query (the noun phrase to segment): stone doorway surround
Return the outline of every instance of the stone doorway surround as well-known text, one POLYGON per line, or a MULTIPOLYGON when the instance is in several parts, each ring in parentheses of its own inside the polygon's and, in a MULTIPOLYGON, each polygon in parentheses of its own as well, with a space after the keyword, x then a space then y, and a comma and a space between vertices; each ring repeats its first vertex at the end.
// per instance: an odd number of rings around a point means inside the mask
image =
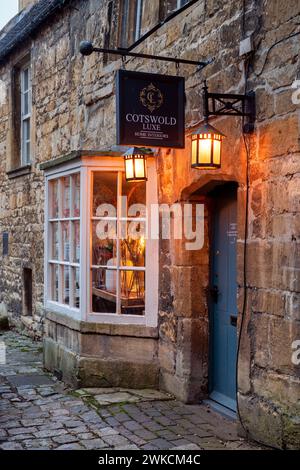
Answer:
MULTIPOLYGON (((231 175, 219 173, 203 175, 200 180, 194 182, 181 191, 180 203, 204 204, 204 244, 202 249, 197 251, 187 251, 184 247, 186 240, 172 240, 169 245, 166 241, 161 241, 161 248, 160 257, 169 264, 161 265, 160 273, 161 297, 161 302, 159 326, 160 330, 159 343, 160 387, 175 394, 177 398, 187 403, 196 403, 208 397, 209 357, 209 296, 211 219, 210 221, 211 203, 209 193, 218 186, 230 183, 238 184, 235 177, 231 175), (166 312, 166 300, 168 296, 171 307, 166 312), (171 288, 169 293, 166 279, 170 282, 171 288), (167 257, 168 249, 170 254, 169 259, 167 257)), ((244 210, 241 190, 238 187, 238 213, 242 214, 244 210)), ((239 233, 243 230, 242 223, 242 217, 238 215, 238 229, 239 233)))

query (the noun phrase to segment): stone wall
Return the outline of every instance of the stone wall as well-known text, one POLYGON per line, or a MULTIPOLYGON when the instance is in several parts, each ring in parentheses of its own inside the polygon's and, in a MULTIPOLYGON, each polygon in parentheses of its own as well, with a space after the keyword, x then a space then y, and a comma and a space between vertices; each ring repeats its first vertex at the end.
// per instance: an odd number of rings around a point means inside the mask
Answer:
POLYGON ((52 371, 67 383, 75 387, 113 387, 136 388, 158 388, 159 373, 157 333, 157 328, 145 327, 130 325, 108 325, 80 322, 52 312, 47 312, 45 324, 44 351, 44 364, 47 369, 52 371))
MULTIPOLYGON (((292 103, 292 83, 300 74, 299 51, 299 36, 288 37, 296 32, 300 17, 298 0, 247 1, 244 21, 240 1, 200 1, 164 25, 150 38, 137 47, 137 51, 196 59, 214 58, 214 62, 200 73, 190 66, 181 66, 179 71, 186 79, 186 147, 185 151, 161 150, 157 158, 160 203, 193 200, 196 196, 205 202, 207 227, 209 223, 209 197, 206 189, 221 181, 236 181, 238 185, 238 271, 240 324, 243 302, 243 257, 247 159, 239 118, 220 118, 214 123, 226 136, 221 169, 212 173, 190 169, 190 132, 202 119, 200 94, 203 78, 207 79, 209 88, 213 91, 243 93, 245 88, 244 62, 239 56, 239 43, 245 33, 253 33, 255 52, 249 59, 247 89, 256 92, 257 119, 255 132, 247 141, 250 148, 249 169, 250 180, 249 223, 247 250, 247 300, 239 363, 239 409, 246 429, 259 440, 280 447, 299 447, 299 366, 292 363, 292 341, 300 339, 299 322, 299 186, 299 107, 292 103)), ((106 39, 106 44, 116 45, 116 15, 110 25, 107 19, 112 7, 108 0, 99 1, 73 2, 41 29, 31 43, 33 72, 34 136, 34 164, 30 174, 17 178, 8 178, 6 172, 10 149, 10 71, 18 53, 14 53, 0 69, 0 79, 7 84, 5 98, 0 106, 0 231, 10 232, 10 251, 8 257, 0 257, 0 302, 4 302, 15 320, 30 323, 35 334, 40 334, 43 296, 43 175, 37 164, 76 149, 99 149, 115 144, 115 118, 114 73, 121 65, 121 61, 95 54, 83 59, 78 52, 79 41, 88 38, 100 46, 106 39), (24 263, 33 267, 34 293, 34 313, 29 320, 22 317, 22 267, 24 263)), ((183 251, 179 243, 161 242, 160 253, 159 353, 161 386, 189 402, 207 395, 209 323, 207 296, 209 273, 209 239, 207 235, 204 249, 192 257, 183 251)), ((174 74, 176 70, 173 64, 127 59, 127 69, 174 74)))

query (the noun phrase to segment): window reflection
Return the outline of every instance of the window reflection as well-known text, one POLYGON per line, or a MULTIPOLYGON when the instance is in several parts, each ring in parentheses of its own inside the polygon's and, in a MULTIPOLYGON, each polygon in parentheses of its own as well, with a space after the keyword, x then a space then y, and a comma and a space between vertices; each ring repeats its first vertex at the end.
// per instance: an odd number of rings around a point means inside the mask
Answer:
POLYGON ((117 270, 111 270, 104 268, 97 269, 92 269, 92 295, 93 303, 92 307, 94 312, 103 313, 116 313, 117 301, 117 270))
POLYGON ((80 214, 80 174, 78 173, 69 176, 63 176, 49 182, 49 235, 50 239, 49 268, 49 276, 50 280, 49 293, 49 300, 65 304, 74 308, 78 308, 80 303, 79 266, 80 268, 80 221, 78 218, 80 214))
POLYGON ((117 207, 117 179, 118 175, 117 172, 95 172, 93 179, 93 215, 99 217, 112 217, 116 215, 115 211, 117 207))
POLYGON ((93 215, 91 223, 92 237, 92 247, 91 258, 92 270, 91 274, 92 282, 92 304, 93 312, 98 313, 139 314, 144 315, 145 267, 146 233, 146 182, 130 183, 126 182, 124 173, 113 172, 107 173, 94 173, 93 202, 93 215), (117 204, 118 198, 121 203, 117 204))
POLYGON ((145 286, 145 271, 124 271, 120 271, 121 283, 121 314, 134 314, 139 315, 144 314, 145 304, 144 300, 145 286))

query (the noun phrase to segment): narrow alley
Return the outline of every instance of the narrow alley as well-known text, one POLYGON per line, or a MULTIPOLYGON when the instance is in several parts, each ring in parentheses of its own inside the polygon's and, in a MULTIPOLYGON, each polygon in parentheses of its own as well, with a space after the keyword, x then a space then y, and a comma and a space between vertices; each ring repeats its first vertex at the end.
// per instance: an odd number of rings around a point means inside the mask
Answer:
POLYGON ((106 449, 179 449, 187 450, 208 449, 243 449, 247 450, 258 449, 254 443, 250 444, 237 436, 236 423, 210 410, 206 405, 185 405, 175 400, 171 396, 155 390, 101 389, 87 389, 73 390, 66 388, 64 384, 42 369, 42 344, 20 335, 10 330, 0 335, 0 342, 6 346, 6 363, 0 366, 0 448, 17 450, 28 449, 57 449, 61 450, 106 449))

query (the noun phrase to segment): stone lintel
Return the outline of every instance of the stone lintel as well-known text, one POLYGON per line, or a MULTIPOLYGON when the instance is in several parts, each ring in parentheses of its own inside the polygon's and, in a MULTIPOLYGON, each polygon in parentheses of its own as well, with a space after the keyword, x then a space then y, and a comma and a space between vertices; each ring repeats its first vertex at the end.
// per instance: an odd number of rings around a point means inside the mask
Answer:
POLYGON ((9 179, 11 179, 23 176, 31 173, 32 168, 31 164, 30 164, 23 166, 7 171, 7 175, 9 179))

